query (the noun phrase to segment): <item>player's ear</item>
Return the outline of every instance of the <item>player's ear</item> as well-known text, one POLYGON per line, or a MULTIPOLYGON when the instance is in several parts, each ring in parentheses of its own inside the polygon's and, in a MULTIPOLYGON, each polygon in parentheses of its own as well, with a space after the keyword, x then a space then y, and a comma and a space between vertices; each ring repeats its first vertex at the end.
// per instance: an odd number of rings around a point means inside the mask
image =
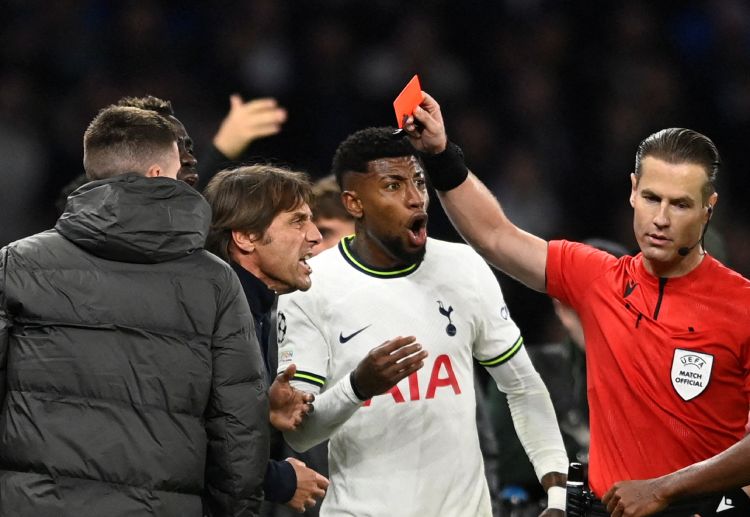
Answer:
POLYGON ((342 202, 347 212, 357 219, 362 218, 363 214, 362 203, 356 191, 347 190, 342 192, 341 197, 342 202))

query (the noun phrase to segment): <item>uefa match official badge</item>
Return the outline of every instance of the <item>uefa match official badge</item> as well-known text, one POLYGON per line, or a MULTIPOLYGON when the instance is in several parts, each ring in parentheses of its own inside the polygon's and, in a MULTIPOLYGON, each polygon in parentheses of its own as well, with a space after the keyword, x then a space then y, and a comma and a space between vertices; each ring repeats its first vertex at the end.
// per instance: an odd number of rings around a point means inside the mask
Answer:
POLYGON ((675 349, 671 371, 671 381, 674 388, 683 400, 687 401, 691 400, 701 394, 707 387, 710 381, 714 357, 711 355, 691 350, 679 349, 675 349))

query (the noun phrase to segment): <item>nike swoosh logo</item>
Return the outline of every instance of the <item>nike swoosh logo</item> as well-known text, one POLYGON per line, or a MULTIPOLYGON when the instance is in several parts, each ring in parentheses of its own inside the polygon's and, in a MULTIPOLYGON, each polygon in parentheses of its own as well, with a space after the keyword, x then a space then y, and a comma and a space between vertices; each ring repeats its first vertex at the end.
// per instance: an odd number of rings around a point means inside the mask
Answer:
POLYGON ((734 508, 734 505, 733 505, 731 500, 724 496, 720 502, 716 510, 716 514, 726 510, 734 508))
POLYGON ((340 343, 343 344, 347 342, 371 326, 371 324, 368 325, 362 328, 347 336, 344 336, 343 333, 340 333, 339 340, 340 343))
POLYGON ((629 281, 627 285, 626 286, 624 293, 623 298, 627 298, 634 290, 635 288, 638 284, 629 281))

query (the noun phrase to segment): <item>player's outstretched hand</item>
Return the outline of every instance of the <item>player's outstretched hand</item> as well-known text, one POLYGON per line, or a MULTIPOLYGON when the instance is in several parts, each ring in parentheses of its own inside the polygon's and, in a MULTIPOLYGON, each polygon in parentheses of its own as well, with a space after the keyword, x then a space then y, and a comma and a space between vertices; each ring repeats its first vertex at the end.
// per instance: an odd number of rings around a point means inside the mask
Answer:
POLYGON ((295 472, 297 480, 297 486, 294 494, 291 500, 285 504, 301 514, 306 510, 315 506, 317 500, 322 499, 329 484, 329 480, 325 477, 308 467, 301 461, 295 458, 290 457, 285 460, 291 464, 295 472))
POLYGON ((408 337, 399 337, 385 342, 379 346, 372 349, 360 362, 354 371, 353 381, 359 394, 366 399, 385 393, 401 380, 422 367, 428 354, 422 348, 413 335, 408 337))
POLYGON ((213 140, 214 146, 229 159, 234 160, 239 159, 244 150, 255 140, 277 134, 281 129, 282 124, 286 121, 287 115, 286 111, 278 105, 276 100, 272 98, 260 98, 245 102, 239 94, 232 94, 230 98, 230 108, 213 140))
POLYGON ((445 150, 447 143, 447 137, 443 120, 439 105, 434 98, 425 92, 422 92, 424 97, 421 104, 416 108, 413 115, 408 117, 405 122, 403 127, 407 134, 413 147, 419 151, 431 154, 437 154, 445 150), (420 123, 421 128, 415 123, 415 119, 420 123))
POLYGON ((268 394, 270 413, 270 422, 277 429, 281 431, 294 431, 302 422, 305 416, 313 410, 314 395, 294 388, 289 384, 296 372, 296 365, 292 364, 276 377, 269 390, 268 394))
POLYGON ((565 511, 558 509, 547 508, 541 513, 539 517, 565 517, 566 513, 565 511))
POLYGON ((621 481, 614 484, 601 500, 612 517, 645 517, 665 509, 668 505, 668 501, 658 496, 659 478, 648 480, 621 481))

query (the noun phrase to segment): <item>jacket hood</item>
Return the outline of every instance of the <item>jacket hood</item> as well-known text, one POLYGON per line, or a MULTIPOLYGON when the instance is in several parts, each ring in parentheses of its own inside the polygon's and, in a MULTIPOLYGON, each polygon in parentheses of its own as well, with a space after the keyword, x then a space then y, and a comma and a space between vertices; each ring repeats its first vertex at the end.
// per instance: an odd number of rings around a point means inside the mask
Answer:
POLYGON ((201 194, 184 182, 168 178, 149 178, 132 173, 86 183, 68 197, 65 210, 58 220, 55 227, 60 234, 93 255, 110 260, 137 263, 157 263, 172 260, 192 253, 203 248, 211 219, 210 207, 201 194))

